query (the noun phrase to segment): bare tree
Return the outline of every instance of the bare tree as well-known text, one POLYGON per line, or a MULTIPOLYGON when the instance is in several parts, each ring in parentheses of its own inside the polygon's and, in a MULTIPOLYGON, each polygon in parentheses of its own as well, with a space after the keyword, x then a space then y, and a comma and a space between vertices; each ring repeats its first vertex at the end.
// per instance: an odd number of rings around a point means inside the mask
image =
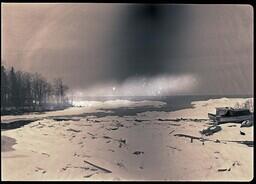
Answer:
POLYGON ((63 84, 62 79, 58 78, 59 79, 55 79, 54 82, 54 90, 58 105, 59 104, 61 103, 62 105, 64 102, 64 98, 66 93, 68 89, 68 87, 67 86, 63 84))

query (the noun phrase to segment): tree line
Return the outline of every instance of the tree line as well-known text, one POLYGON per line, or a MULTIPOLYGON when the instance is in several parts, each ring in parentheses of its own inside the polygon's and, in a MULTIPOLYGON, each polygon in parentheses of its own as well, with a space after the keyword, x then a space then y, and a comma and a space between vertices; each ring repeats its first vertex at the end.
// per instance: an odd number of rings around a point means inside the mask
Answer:
POLYGON ((12 66, 10 70, 1 65, 1 110, 12 109, 28 109, 40 107, 60 106, 66 105, 68 104, 68 100, 66 96, 66 93, 68 89, 68 85, 67 87, 60 78, 54 80, 53 83, 48 82, 43 76, 37 73, 32 74, 27 72, 16 71, 12 66))

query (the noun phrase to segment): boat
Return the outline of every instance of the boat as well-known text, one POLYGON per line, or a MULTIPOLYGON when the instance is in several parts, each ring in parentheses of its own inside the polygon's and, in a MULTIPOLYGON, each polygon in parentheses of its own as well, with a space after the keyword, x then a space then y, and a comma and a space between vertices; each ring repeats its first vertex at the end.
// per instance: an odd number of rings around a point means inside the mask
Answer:
POLYGON ((216 114, 208 113, 208 115, 209 119, 213 121, 219 123, 217 124, 232 122, 236 123, 240 123, 246 120, 253 120, 253 113, 251 113, 249 109, 243 108, 239 108, 235 109, 230 107, 219 107, 221 108, 216 108, 216 114))

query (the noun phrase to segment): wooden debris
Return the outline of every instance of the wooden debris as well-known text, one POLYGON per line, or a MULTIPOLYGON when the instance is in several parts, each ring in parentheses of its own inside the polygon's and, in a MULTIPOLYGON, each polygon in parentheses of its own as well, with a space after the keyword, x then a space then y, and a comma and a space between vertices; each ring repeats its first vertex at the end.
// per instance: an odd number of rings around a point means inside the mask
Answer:
POLYGON ((111 137, 107 136, 103 136, 103 138, 108 139, 113 139, 111 137))
POLYGON ((240 131, 241 136, 242 135, 246 135, 244 132, 240 131))
POLYGON ((95 136, 95 135, 89 132, 87 132, 89 135, 94 136, 95 136))
POLYGON ((45 155, 49 157, 50 157, 50 155, 46 153, 42 153, 40 154, 45 155))
POLYGON ((180 151, 182 150, 175 147, 169 146, 166 147, 173 149, 174 149, 178 151, 180 151))
POLYGON ((169 134, 171 134, 176 130, 171 130, 173 131, 169 132, 169 134))
POLYGON ((161 121, 174 121, 171 119, 163 119, 159 118, 156 120, 161 121))
POLYGON ((121 143, 126 144, 126 140, 125 139, 124 139, 117 140, 121 143))
POLYGON ((121 139, 116 141, 120 142, 119 143, 119 148, 121 148, 123 144, 126 145, 126 140, 125 139, 121 139))
POLYGON ((94 175, 96 173, 92 173, 94 174, 91 174, 84 176, 84 178, 88 178, 94 175))
POLYGON ((243 127, 251 127, 253 125, 253 121, 251 120, 246 120, 242 122, 240 127, 242 128, 243 127))
POLYGON ((106 130, 116 130, 120 127, 113 127, 111 128, 106 128, 106 130))
POLYGON ((53 120, 56 121, 80 121, 80 119, 79 118, 67 117, 53 117, 53 120))
POLYGON ((75 168, 84 169, 85 170, 89 170, 91 168, 87 167, 73 167, 75 168))
POLYGON ((213 142, 217 143, 220 143, 220 140, 217 139, 213 142))
POLYGON ((236 161, 231 165, 233 166, 237 165, 238 166, 242 165, 237 161, 236 161))
POLYGON ((181 124, 178 124, 170 123, 167 125, 176 126, 181 126, 181 124))
POLYGON ((124 164, 120 162, 119 163, 118 161, 117 166, 124 168, 125 168, 124 164))
POLYGON ((254 145, 254 141, 226 141, 228 142, 232 142, 246 145, 249 147, 253 147, 254 145))
POLYGON ((193 142, 193 139, 201 140, 204 138, 188 135, 184 134, 176 134, 173 136, 183 137, 192 139, 191 141, 193 142))
POLYGON ((215 126, 211 126, 206 129, 204 129, 201 131, 200 132, 200 133, 205 135, 208 136, 213 134, 221 130, 221 127, 217 125, 218 126, 213 125, 215 126))
POLYGON ((221 172, 227 171, 227 169, 225 168, 221 168, 216 171, 221 172))
POLYGON ((107 173, 111 173, 113 172, 109 170, 102 167, 96 165, 92 163, 85 160, 84 161, 84 162, 94 167, 103 171, 107 173))
POLYGON ((159 118, 156 120, 161 121, 173 121, 177 122, 182 121, 194 121, 195 122, 208 121, 208 119, 200 119, 194 118, 196 119, 190 118, 183 118, 169 119, 165 119, 159 118))
POLYGON ((97 171, 99 169, 93 168, 89 169, 92 171, 97 171))
POLYGON ((81 132, 81 130, 77 130, 70 128, 68 129, 67 130, 67 131, 80 132, 81 132))
POLYGON ((230 125, 227 127, 236 127, 238 125, 230 125))
MULTIPOLYGON (((226 142, 233 142, 235 143, 247 145, 248 147, 252 147, 254 145, 254 141, 239 141, 225 140, 221 140, 221 143, 226 144, 226 142)), ((173 136, 183 137, 187 138, 196 139, 202 141, 209 141, 214 142, 217 140, 205 139, 201 137, 199 137, 183 134, 176 134, 173 136)))
POLYGON ((133 154, 137 155, 144 154, 144 152, 142 151, 135 151, 133 154))

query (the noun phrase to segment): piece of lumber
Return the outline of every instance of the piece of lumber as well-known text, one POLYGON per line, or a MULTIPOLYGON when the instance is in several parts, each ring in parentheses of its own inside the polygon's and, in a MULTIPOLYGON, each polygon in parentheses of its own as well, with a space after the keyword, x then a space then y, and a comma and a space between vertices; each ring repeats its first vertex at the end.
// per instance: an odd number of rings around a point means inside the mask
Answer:
POLYGON ((107 173, 111 173, 113 172, 109 170, 102 167, 96 165, 92 163, 85 160, 83 161, 88 164, 101 170, 107 173))

